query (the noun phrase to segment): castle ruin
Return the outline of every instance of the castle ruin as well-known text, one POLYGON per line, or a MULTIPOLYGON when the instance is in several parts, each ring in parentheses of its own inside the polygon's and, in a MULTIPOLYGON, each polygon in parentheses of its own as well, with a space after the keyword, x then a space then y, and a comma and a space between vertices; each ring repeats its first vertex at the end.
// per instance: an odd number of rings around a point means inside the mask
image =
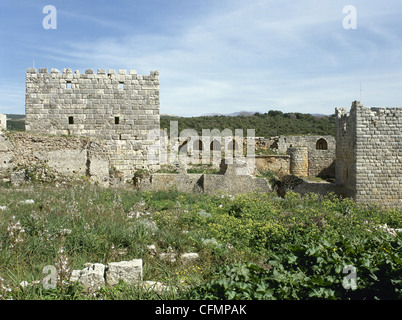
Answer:
MULTIPOLYGON (((357 101, 353 102, 350 112, 343 108, 336 108, 336 137, 328 136, 286 136, 267 138, 247 137, 247 141, 242 138, 238 140, 229 136, 217 142, 213 135, 202 138, 186 134, 178 136, 176 141, 164 141, 168 138, 154 133, 160 131, 159 72, 151 71, 150 75, 137 75, 136 71, 116 70, 98 70, 96 74, 90 69, 83 74, 69 69, 58 70, 38 69, 28 69, 26 76, 26 134, 14 134, 12 142, 5 136, 0 136, 0 170, 14 170, 32 165, 39 167, 46 165, 64 175, 89 176, 91 180, 107 186, 112 172, 119 172, 120 182, 136 178, 136 173, 144 171, 155 174, 161 167, 161 161, 152 161, 156 147, 163 145, 177 145, 177 156, 186 163, 186 156, 193 160, 206 153, 206 160, 211 159, 214 166, 220 166, 221 162, 214 162, 214 156, 232 157, 237 159, 218 175, 188 174, 182 167, 179 174, 157 173, 147 180, 141 179, 147 189, 159 190, 173 185, 181 190, 201 190, 212 193, 221 190, 234 192, 258 189, 267 191, 271 188, 260 179, 252 178, 247 164, 246 175, 232 174, 250 159, 257 168, 300 177, 316 176, 334 178, 336 183, 310 183, 306 181, 293 190, 302 194, 313 192, 324 194, 335 192, 341 196, 354 198, 359 203, 375 202, 386 207, 402 208, 402 170, 401 159, 402 133, 402 108, 367 108, 357 101), (276 154, 262 155, 255 154, 245 155, 242 151, 250 138, 254 144, 268 148, 276 154)), ((5 117, 0 117, 1 125, 5 128, 5 117)), ((19 170, 12 173, 17 176, 19 170)))
POLYGON ((371 108, 365 107, 358 101, 354 101, 348 114, 346 108, 336 108, 336 183, 343 186, 343 195, 354 198, 357 202, 364 203, 374 202, 391 207, 402 207, 402 112, 402 108, 371 108))
POLYGON ((96 74, 90 68, 81 75, 78 70, 73 73, 71 69, 63 69, 62 73, 56 69, 51 69, 50 74, 47 68, 37 69, 29 68, 26 75, 26 131, 57 135, 85 136, 101 139, 108 152, 110 167, 122 173, 124 177, 131 177, 137 169, 156 169, 147 160, 147 153, 150 146, 154 144, 158 137, 154 135, 150 136, 149 131, 160 128, 159 71, 151 71, 149 75, 138 75, 135 70, 117 70, 98 70, 96 74))

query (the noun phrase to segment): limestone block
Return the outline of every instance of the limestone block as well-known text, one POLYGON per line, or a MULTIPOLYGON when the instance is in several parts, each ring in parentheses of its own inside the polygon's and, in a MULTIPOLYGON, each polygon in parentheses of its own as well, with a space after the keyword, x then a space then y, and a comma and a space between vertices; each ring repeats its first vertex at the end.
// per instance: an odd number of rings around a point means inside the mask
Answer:
POLYGON ((88 289, 94 290, 98 289, 103 286, 105 286, 105 266, 99 263, 95 263, 87 267, 82 270, 73 270, 70 279, 71 282, 78 282, 84 287, 88 289))
POLYGON ((199 257, 198 253, 185 253, 180 256, 181 263, 188 264, 193 262, 199 259, 199 257))
POLYGON ((128 284, 138 283, 136 282, 142 281, 142 259, 135 259, 130 261, 112 262, 107 265, 105 276, 107 284, 112 285, 116 285, 121 280, 128 284))
POLYGON ((66 149, 68 150, 61 150, 49 151, 45 156, 47 159, 47 163, 49 167, 55 170, 59 173, 65 175, 86 175, 87 166, 87 156, 85 150, 66 149))
POLYGON ((90 177, 93 182, 97 182, 101 185, 107 187, 109 184, 109 161, 106 159, 102 159, 98 157, 92 157, 89 162, 89 173, 90 177))

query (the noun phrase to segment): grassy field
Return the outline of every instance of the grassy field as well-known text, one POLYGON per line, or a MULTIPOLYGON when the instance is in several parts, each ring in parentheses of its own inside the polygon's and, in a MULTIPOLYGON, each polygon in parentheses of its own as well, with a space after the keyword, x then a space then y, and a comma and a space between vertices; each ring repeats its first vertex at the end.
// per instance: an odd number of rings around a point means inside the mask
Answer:
POLYGON ((37 184, 16 188, 6 184, 0 185, 0 299, 180 299, 401 299, 402 244, 401 233, 396 230, 402 228, 402 210, 382 210, 376 207, 362 207, 349 200, 340 200, 333 196, 321 197, 313 195, 300 199, 297 194, 289 193, 284 199, 272 194, 219 195, 187 194, 176 192, 137 192, 129 188, 105 189, 84 182, 79 184, 59 187, 37 184), (120 284, 115 287, 105 287, 95 294, 88 295, 78 285, 69 283, 69 275, 73 269, 83 269, 86 262, 104 263, 143 258, 144 268, 144 280, 158 281, 177 289, 160 293, 135 285, 120 284), (161 260, 148 252, 147 245, 156 245, 158 253, 173 251, 178 253, 195 252, 201 257, 191 265, 161 260), (48 265, 56 266, 59 278, 57 289, 45 289, 42 284, 43 268, 48 265), (347 272, 352 266, 358 277, 351 280, 352 274, 347 272), (347 289, 348 283, 357 287, 347 289))

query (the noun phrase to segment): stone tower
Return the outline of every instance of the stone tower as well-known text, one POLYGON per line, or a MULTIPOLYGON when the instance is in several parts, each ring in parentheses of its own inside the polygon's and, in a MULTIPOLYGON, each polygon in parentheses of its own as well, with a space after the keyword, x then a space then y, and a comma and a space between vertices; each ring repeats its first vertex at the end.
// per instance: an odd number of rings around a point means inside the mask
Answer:
POLYGON ((81 75, 77 70, 73 73, 71 69, 63 69, 63 73, 56 69, 39 69, 39 71, 29 68, 26 75, 26 131, 60 135, 70 135, 91 137, 102 140, 109 153, 110 166, 128 178, 138 169, 151 169, 158 168, 157 164, 150 165, 147 159, 148 150, 158 139, 157 134, 149 135, 150 131, 160 129, 159 71, 151 71, 149 75, 138 75, 136 71, 116 70, 98 70, 96 74, 90 68, 81 75))
POLYGON ((344 186, 344 196, 353 197, 357 202, 364 203, 375 202, 387 207, 393 207, 402 208, 402 108, 371 108, 365 107, 358 101, 354 101, 348 114, 345 108, 336 108, 336 183, 344 186))

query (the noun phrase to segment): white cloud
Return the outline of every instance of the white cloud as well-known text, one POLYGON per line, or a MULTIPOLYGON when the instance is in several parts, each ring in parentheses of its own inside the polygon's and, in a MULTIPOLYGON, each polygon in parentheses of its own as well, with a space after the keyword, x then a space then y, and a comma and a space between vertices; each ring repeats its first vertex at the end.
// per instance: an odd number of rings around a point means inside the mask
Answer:
MULTIPOLYGON (((400 32, 388 25, 390 14, 394 13, 397 2, 391 1, 395 6, 379 6, 369 2, 355 1, 358 11, 358 29, 351 31, 343 30, 342 25, 344 3, 340 1, 250 1, 224 1, 214 4, 214 9, 203 16, 197 15, 193 20, 190 11, 185 20, 171 22, 168 15, 160 25, 167 25, 164 33, 145 32, 143 27, 141 33, 123 33, 124 26, 119 27, 118 37, 95 35, 92 41, 77 39, 65 39, 51 48, 39 46, 35 49, 41 53, 41 59, 50 65, 42 67, 69 67, 82 70, 89 68, 135 69, 146 75, 151 70, 160 70, 161 112, 188 116, 214 112, 225 113, 243 110, 266 112, 271 106, 286 111, 321 113, 334 113, 334 106, 349 106, 351 101, 359 97, 359 81, 363 82, 368 103, 382 101, 386 104, 396 103, 402 76, 402 70, 399 65, 401 41, 400 32), (389 75, 391 69, 394 75, 389 75)), ((104 21, 93 16, 93 23, 118 25, 118 21, 104 21)), ((72 17, 88 19, 84 14, 67 12, 72 17)))

